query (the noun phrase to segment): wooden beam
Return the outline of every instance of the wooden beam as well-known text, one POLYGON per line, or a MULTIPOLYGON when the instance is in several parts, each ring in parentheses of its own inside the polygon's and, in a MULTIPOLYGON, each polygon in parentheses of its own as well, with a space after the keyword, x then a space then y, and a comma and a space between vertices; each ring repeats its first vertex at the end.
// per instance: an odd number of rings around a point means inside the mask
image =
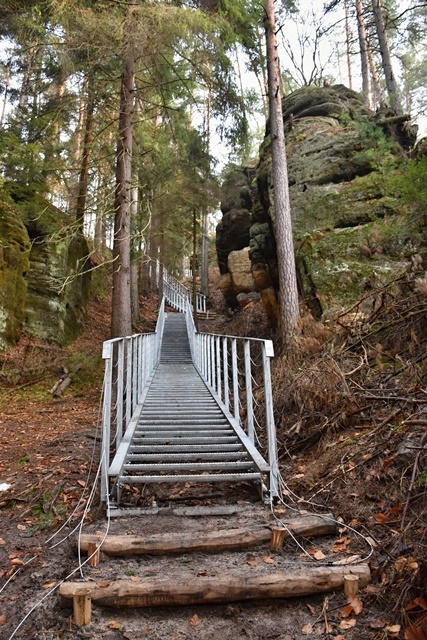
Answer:
MULTIPOLYGON (((150 537, 120 535, 116 536, 107 536, 102 546, 102 551, 107 555, 124 557, 136 555, 161 555, 175 553, 200 552, 209 552, 214 553, 226 550, 239 550, 270 543, 271 530, 268 526, 254 530, 246 529, 235 529, 205 532, 173 533, 158 534, 150 537)), ((293 534, 308 537, 314 537, 324 535, 333 535, 336 531, 336 523, 328 516, 311 515, 287 521, 285 524, 293 534)), ((100 544, 103 536, 88 534, 83 534, 80 538, 80 551, 87 554, 88 544, 100 544)), ((289 537, 289 533, 285 532, 285 537, 289 537)))
POLYGON ((61 584, 59 591, 62 606, 70 607, 77 586, 89 589, 92 601, 97 605, 115 608, 125 608, 231 602, 245 600, 299 597, 343 588, 344 576, 351 574, 358 576, 360 587, 365 587, 371 578, 368 564, 319 567, 302 566, 297 569, 293 568, 284 572, 265 575, 255 575, 247 572, 229 573, 225 576, 205 577, 195 576, 181 582, 171 578, 153 578, 130 581, 125 580, 113 582, 105 586, 100 586, 93 582, 76 583, 68 582, 61 584))

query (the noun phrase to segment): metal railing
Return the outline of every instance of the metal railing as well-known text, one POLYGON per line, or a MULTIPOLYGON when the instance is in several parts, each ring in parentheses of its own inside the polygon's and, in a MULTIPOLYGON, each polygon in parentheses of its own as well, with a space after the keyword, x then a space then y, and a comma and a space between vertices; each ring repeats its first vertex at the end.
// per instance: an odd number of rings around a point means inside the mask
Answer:
POLYGON ((105 362, 103 411, 102 416, 101 475, 101 500, 105 502, 108 492, 108 474, 111 456, 118 451, 123 442, 128 446, 133 433, 150 380, 159 361, 165 318, 164 297, 159 312, 155 333, 137 334, 121 338, 112 339, 104 342, 102 356, 105 362))
POLYGON ((272 341, 268 340, 202 333, 198 333, 195 327, 190 305, 186 304, 186 322, 193 362, 206 384, 235 429, 243 431, 254 449, 260 452, 263 457, 267 457, 269 468, 269 488, 271 497, 280 496, 280 488, 275 424, 274 420, 270 360, 275 355, 272 341), (260 439, 265 439, 265 445, 261 444, 260 439), (263 455, 265 447, 267 455, 263 455))
MULTIPOLYGON (((193 292, 179 281, 175 277, 168 273, 166 269, 163 269, 163 291, 168 303, 174 308, 181 312, 185 312, 187 303, 187 300, 192 306, 193 300, 193 292)), ((206 296, 198 292, 196 294, 196 309, 197 313, 206 313, 206 296)))

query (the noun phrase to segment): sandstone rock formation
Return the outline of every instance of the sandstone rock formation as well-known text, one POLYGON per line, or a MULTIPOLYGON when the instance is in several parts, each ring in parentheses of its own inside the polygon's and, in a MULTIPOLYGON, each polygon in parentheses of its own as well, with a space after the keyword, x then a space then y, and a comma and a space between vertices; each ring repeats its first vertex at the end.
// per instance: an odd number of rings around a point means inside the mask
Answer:
POLYGON ((0 201, 0 351, 17 342, 23 330, 39 338, 48 340, 60 345, 65 345, 78 336, 83 327, 90 286, 90 272, 80 276, 89 266, 87 241, 81 236, 70 237, 70 232, 61 227, 60 221, 63 214, 46 201, 38 198, 33 202, 18 203, 16 208, 6 197, 1 196, 0 201))
MULTIPOLYGON (((413 245, 415 235, 408 233, 408 223, 400 212, 398 199, 390 194, 384 179, 385 170, 403 160, 402 148, 408 149, 415 141, 415 133, 403 117, 396 118, 390 113, 375 113, 366 108, 360 95, 341 85, 323 88, 305 87, 284 98, 283 109, 287 144, 289 185, 298 276, 300 292, 315 315, 320 316, 329 306, 345 306, 361 295, 374 273, 379 282, 389 279, 406 268, 408 255, 416 249, 413 245)), ((242 188, 249 186, 252 204, 245 218, 245 232, 240 235, 238 246, 229 247, 223 240, 221 225, 227 225, 224 217, 216 237, 221 273, 227 274, 221 286, 227 300, 233 300, 237 292, 234 283, 233 265, 229 258, 231 252, 248 246, 255 291, 260 292, 272 321, 277 317, 276 295, 278 287, 274 233, 274 217, 269 128, 260 150, 260 160, 256 170, 256 190, 253 181, 248 185, 240 181, 240 191, 236 188, 229 192, 227 182, 222 186, 226 212, 242 202, 242 188)), ((240 175, 247 175, 243 168, 240 175)))

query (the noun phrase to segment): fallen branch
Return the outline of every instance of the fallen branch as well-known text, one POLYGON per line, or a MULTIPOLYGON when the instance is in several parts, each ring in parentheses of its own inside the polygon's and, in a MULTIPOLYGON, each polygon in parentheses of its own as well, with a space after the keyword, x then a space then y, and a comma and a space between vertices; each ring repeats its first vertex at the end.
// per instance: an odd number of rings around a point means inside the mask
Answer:
POLYGON ((50 392, 53 397, 60 397, 68 387, 71 383, 74 375, 81 369, 81 365, 79 365, 71 372, 66 371, 57 381, 49 392, 50 392))
POLYGON ((181 582, 168 578, 153 578, 130 581, 117 581, 102 587, 93 582, 64 582, 59 589, 60 602, 62 606, 72 607, 73 594, 77 588, 88 589, 92 601, 97 605, 115 608, 126 608, 213 603, 219 603, 270 598, 282 598, 299 597, 317 593, 322 593, 343 588, 345 575, 351 574, 359 576, 359 587, 365 587, 370 579, 370 570, 367 564, 333 567, 312 567, 302 566, 297 569, 289 569, 285 572, 263 575, 255 575, 247 572, 229 573, 225 576, 192 576, 191 580, 185 579, 181 582))

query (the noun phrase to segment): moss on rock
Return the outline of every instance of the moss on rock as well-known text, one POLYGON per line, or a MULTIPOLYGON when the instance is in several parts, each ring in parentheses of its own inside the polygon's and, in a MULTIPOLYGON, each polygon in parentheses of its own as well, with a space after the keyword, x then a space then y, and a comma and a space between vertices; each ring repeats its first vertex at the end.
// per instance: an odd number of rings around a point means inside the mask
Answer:
POLYGON ((7 200, 4 195, 0 193, 0 349, 4 349, 15 344, 21 335, 24 319, 24 311, 27 291, 25 276, 29 269, 29 263, 30 243, 27 231, 17 211, 7 200))

